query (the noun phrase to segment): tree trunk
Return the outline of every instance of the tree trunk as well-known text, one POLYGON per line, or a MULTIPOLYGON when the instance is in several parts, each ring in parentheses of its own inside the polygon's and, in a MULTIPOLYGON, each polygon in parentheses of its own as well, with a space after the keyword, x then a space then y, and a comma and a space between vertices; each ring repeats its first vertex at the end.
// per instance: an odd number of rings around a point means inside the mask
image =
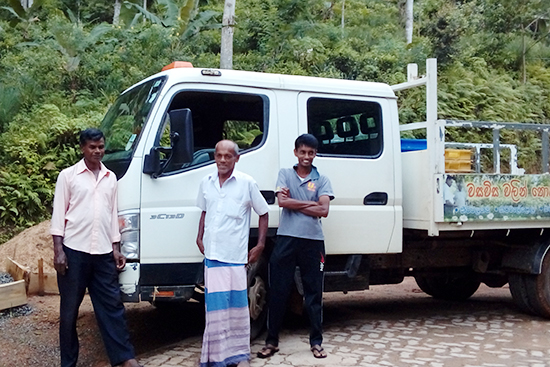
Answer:
POLYGON ((232 69, 233 59, 233 37, 235 21, 235 0, 225 0, 224 11, 222 21, 221 49, 220 56, 220 69, 232 69))
POLYGON ((412 43, 413 27, 413 0, 406 0, 405 11, 405 24, 406 40, 407 44, 408 44, 412 43))
MULTIPOLYGON (((143 0, 143 9, 147 9, 147 0, 143 0)), ((146 19, 144 16, 143 18, 143 22, 145 25, 146 21, 146 19)))
POLYGON ((341 18, 341 26, 342 32, 345 26, 345 0, 342 1, 341 18))
POLYGON ((523 80, 523 84, 526 84, 526 51, 525 32, 526 32, 525 27, 524 29, 522 25, 522 68, 523 80))
POLYGON ((113 25, 119 25, 120 18, 121 4, 120 0, 115 0, 114 8, 113 25))
POLYGON ((25 10, 26 10, 30 8, 33 4, 33 0, 22 0, 20 1, 22 6, 25 10))

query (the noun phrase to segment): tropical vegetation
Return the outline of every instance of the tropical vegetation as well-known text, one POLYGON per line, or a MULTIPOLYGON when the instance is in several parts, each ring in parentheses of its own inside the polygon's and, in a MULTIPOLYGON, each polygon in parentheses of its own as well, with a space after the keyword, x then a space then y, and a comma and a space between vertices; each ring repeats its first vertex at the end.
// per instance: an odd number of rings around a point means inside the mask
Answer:
MULTIPOLYGON (((404 16, 405 0, 237 0, 233 63, 235 69, 397 83, 406 81, 406 64, 418 63, 422 72, 426 57, 437 57, 439 67, 439 117, 450 119, 550 123, 550 0, 415 0, 412 43, 406 43, 404 16)), ((107 109, 121 91, 175 60, 191 61, 196 67, 219 67, 223 0, 77 0, 34 0, 31 7, 23 7, 20 0, 9 0, 7 5, 0 7, 0 224, 9 231, 31 225, 48 217, 58 171, 78 160, 77 134, 84 127, 98 125, 107 109)), ((425 120, 424 91, 400 92, 400 123, 425 120)), ((513 143, 529 153, 520 157, 520 165, 531 167, 533 154, 540 153, 541 145, 533 134, 523 136, 514 133, 503 136, 503 143, 513 143)), ((451 140, 481 141, 488 133, 456 129, 448 132, 451 140)))

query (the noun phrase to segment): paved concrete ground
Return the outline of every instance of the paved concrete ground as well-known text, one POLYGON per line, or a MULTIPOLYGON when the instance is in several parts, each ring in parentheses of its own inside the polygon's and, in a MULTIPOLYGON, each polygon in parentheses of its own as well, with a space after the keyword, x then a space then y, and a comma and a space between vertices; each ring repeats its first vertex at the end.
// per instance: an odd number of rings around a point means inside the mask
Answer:
MULTIPOLYGON (((329 354, 327 359, 314 359, 308 347, 307 326, 302 320, 292 320, 281 335, 280 352, 266 361, 254 355, 263 345, 261 338, 252 344, 251 367, 294 366, 387 366, 472 367, 476 366, 499 367, 539 367, 550 366, 550 321, 520 313, 513 304, 508 288, 492 289, 483 286, 469 301, 456 303, 435 300, 420 292, 413 280, 408 280, 400 286, 375 286, 369 291, 344 294, 325 294, 325 328, 323 345, 329 354)), ((197 366, 201 347, 201 335, 197 334, 170 346, 138 357, 141 362, 150 367, 187 366, 197 366)))

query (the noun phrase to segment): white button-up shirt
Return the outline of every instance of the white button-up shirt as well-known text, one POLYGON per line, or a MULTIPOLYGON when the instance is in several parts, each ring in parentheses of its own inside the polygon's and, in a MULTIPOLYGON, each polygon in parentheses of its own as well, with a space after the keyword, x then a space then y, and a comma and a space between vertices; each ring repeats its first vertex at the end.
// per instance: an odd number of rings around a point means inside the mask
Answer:
POLYGON ((197 198, 197 206, 206 213, 205 218, 205 227, 203 241, 206 258, 223 262, 237 264, 246 264, 248 260, 248 242, 250 226, 251 208, 260 216, 267 213, 269 208, 264 198, 259 191, 257 184, 253 178, 241 172, 234 170, 231 176, 220 186, 217 171, 205 177, 201 182, 197 198))
POLYGON ((86 165, 82 159, 76 164, 60 172, 57 181, 53 205, 53 210, 50 234, 64 237, 64 245, 75 250, 92 254, 105 254, 112 252, 112 242, 120 242, 120 237, 117 213, 117 180, 114 173, 101 164, 101 169, 96 180, 94 173, 86 165))

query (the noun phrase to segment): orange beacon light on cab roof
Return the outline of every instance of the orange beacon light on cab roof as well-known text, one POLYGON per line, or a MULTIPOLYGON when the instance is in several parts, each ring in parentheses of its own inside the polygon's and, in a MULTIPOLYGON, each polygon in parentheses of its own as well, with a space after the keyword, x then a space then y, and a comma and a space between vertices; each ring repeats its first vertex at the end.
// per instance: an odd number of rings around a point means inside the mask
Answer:
POLYGON ((176 61, 162 68, 162 72, 163 71, 176 68, 193 68, 193 66, 191 62, 181 61, 176 61))

